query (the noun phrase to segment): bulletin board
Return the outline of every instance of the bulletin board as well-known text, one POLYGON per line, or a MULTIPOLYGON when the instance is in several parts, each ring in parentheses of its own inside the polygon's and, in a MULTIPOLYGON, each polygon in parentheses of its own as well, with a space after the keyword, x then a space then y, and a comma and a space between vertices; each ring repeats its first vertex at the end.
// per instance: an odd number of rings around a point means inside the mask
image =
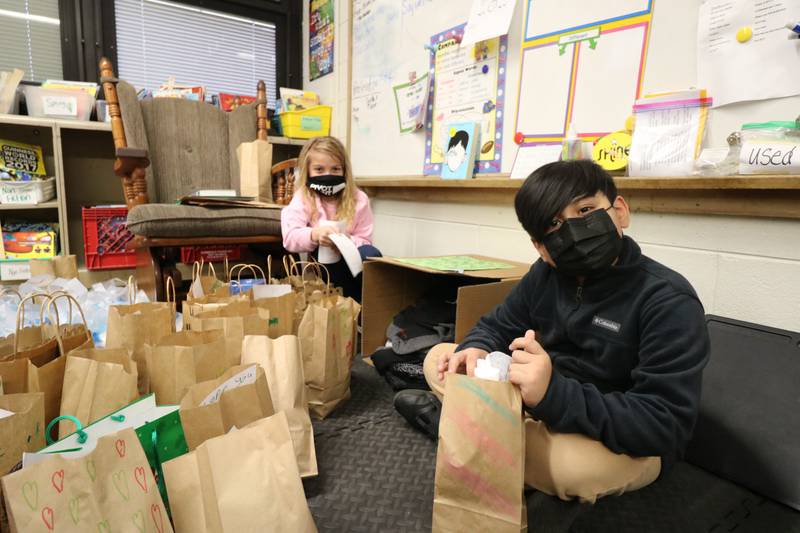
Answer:
MULTIPOLYGON (((622 128, 637 95, 697 87, 698 0, 617 0, 608 3, 591 0, 518 0, 508 35, 504 87, 504 118, 495 135, 500 134, 500 173, 510 173, 518 147, 515 134, 521 133, 523 143, 560 142, 571 122, 584 137, 593 138, 602 133, 622 128)), ((406 82, 411 70, 420 75, 430 70, 430 38, 467 22, 471 1, 441 0, 352 0, 352 57, 350 147, 356 177, 422 176, 425 172, 426 132, 400 134, 392 86, 406 82)), ((726 147, 726 137, 743 123, 776 120, 794 120, 800 108, 800 95, 785 98, 737 103, 712 110, 704 145, 711 147, 726 147)))

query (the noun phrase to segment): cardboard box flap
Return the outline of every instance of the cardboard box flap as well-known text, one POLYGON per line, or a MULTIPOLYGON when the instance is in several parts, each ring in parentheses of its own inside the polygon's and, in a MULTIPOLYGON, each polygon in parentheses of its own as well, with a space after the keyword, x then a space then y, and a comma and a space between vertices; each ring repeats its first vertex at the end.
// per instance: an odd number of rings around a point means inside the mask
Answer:
POLYGON ((464 286, 458 289, 455 330, 455 342, 460 343, 466 335, 483 315, 487 314, 503 301, 514 286, 518 283, 517 279, 485 284, 464 286))
MULTIPOLYGON (((461 272, 438 270, 416 265, 406 263, 396 258, 389 257, 371 258, 368 260, 391 264, 397 266, 430 274, 471 277, 473 278, 501 280, 510 279, 518 279, 524 276, 531 268, 530 264, 472 254, 458 254, 473 258, 487 261, 500 262, 511 265, 511 268, 486 270, 473 270, 461 272)), ((428 256, 429 258, 442 257, 449 257, 447 256, 428 256)), ((422 259, 416 257, 413 259, 422 259)))

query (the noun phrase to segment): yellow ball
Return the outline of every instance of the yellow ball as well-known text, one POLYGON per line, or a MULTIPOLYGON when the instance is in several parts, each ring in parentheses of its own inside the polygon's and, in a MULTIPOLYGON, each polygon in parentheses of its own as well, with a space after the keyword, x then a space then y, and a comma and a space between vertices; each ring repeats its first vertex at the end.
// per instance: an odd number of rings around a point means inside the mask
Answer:
POLYGON ((736 33, 736 38, 739 43, 744 43, 748 41, 752 38, 753 32, 752 28, 749 26, 740 27, 736 33))

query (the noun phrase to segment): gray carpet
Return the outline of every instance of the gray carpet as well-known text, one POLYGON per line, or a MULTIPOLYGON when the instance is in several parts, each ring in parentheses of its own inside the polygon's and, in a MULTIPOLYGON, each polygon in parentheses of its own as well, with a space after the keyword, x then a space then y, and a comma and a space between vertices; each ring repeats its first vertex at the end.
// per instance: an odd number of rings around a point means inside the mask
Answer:
MULTIPOLYGON (((354 367, 351 386, 352 398, 323 421, 313 421, 320 475, 304 482, 309 505, 319 530, 326 532, 430 532, 436 450, 435 444, 408 426, 392 407, 392 391, 371 367, 358 360, 354 367)), ((687 463, 679 463, 663 478, 647 488, 621 496, 602 499, 594 506, 560 501, 531 490, 528 495, 529 532, 610 533, 640 532, 667 533, 764 533, 800 533, 800 513, 712 475, 687 463)))

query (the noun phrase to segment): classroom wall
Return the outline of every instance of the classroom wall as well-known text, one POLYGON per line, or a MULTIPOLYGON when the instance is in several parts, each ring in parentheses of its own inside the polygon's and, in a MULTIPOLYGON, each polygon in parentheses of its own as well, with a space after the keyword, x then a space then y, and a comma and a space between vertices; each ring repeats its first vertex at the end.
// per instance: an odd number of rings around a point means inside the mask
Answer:
MULTIPOLYGON (((800 332, 800 222, 778 219, 638 213, 633 215, 629 234, 639 242, 645 254, 665 264, 686 276, 696 289, 708 313, 800 332)), ((514 260, 532 262, 538 257, 527 236, 518 223, 512 206, 476 205, 374 200, 372 206, 375 217, 375 243, 385 255, 410 256, 462 253, 476 253, 514 260)), ((695 0, 669 0, 682 4, 681 10, 689 14, 679 35, 655 23, 651 39, 651 52, 644 90, 689 87, 695 82, 694 38, 697 6, 695 0), (666 79, 682 81, 680 86, 665 87, 666 79), (666 67, 676 70, 675 75, 664 77, 666 67), (686 60, 676 61, 676 55, 686 55, 686 60)), ((324 100, 336 102, 334 134, 345 140, 347 133, 347 57, 341 57, 347 51, 349 0, 336 0, 336 61, 334 73, 314 82, 308 82, 307 36, 304 45, 306 87, 320 92, 324 100)), ((510 42, 509 75, 519 69, 514 40, 510 42)), ((716 114, 716 125, 730 128, 729 111, 716 114)), ((509 108, 517 106, 515 90, 508 90, 509 108)), ((507 87, 517 87, 515 73, 507 87)), ((521 30, 512 26, 512 39, 521 30)))

